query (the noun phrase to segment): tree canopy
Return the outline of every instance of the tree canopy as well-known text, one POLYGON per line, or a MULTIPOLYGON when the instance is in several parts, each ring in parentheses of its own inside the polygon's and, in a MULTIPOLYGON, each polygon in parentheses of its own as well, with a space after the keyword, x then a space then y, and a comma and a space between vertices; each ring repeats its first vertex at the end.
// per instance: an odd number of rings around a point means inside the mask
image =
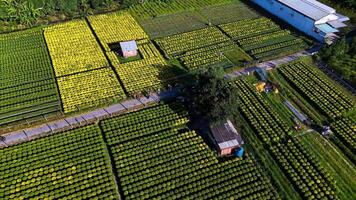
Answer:
POLYGON ((318 58, 323 60, 327 65, 341 75, 346 79, 350 81, 353 85, 356 85, 356 37, 354 37, 351 41, 347 42, 345 38, 344 38, 329 46, 324 47, 318 54, 318 58))
POLYGON ((212 67, 194 74, 194 81, 185 84, 183 92, 185 96, 191 103, 192 108, 196 113, 200 115, 204 118, 211 123, 217 123, 222 122, 231 117, 237 112, 238 106, 238 91, 228 80, 223 77, 224 72, 223 68, 219 67, 212 67))

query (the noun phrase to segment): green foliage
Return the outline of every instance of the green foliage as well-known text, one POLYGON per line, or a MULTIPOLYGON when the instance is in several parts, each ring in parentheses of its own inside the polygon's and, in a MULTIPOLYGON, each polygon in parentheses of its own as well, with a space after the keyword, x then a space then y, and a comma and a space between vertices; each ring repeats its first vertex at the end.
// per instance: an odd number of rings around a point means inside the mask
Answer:
POLYGON ((4 149, 0 149, 0 156, 2 161, 0 164, 1 188, 0 193, 0 199, 60 199, 64 198, 73 199, 120 199, 116 186, 113 173, 109 164, 110 160, 103 139, 97 126, 91 125, 40 139, 4 149))
POLYGON ((237 108, 236 103, 238 102, 238 98, 237 89, 231 85, 229 81, 223 77, 224 72, 223 68, 219 67, 211 67, 207 69, 202 71, 195 74, 195 79, 196 81, 185 84, 184 90, 184 94, 192 103, 192 107, 195 112, 201 115, 205 118, 212 123, 216 123, 224 121, 228 118, 230 118, 237 112, 237 108))
POLYGON ((354 37, 351 42, 348 43, 345 38, 344 38, 329 46, 324 47, 318 54, 317 57, 318 59, 322 59, 327 65, 351 82, 351 83, 355 85, 356 83, 356 37, 354 37))
POLYGON ((30 30, 0 35, 0 72, 1 76, 0 81, 0 126, 4 126, 16 122, 23 120, 33 120, 54 114, 58 113, 61 108, 50 60, 42 33, 41 29, 32 29, 30 30))
POLYGON ((246 153, 243 159, 239 158, 217 159, 216 155, 204 141, 202 137, 194 131, 188 129, 186 125, 189 121, 185 110, 180 104, 173 103, 154 106, 114 118, 102 121, 100 125, 107 139, 107 144, 113 159, 124 199, 128 200, 135 199, 214 199, 218 197, 222 199, 249 199, 257 196, 269 199, 279 199, 270 182, 254 158, 246 153))
POLYGON ((302 62, 291 64, 278 68, 278 71, 296 88, 312 103, 324 114, 330 119, 338 118, 352 109, 354 106, 353 100, 343 93, 343 92, 333 85, 333 82, 328 78, 323 76, 322 72, 317 68, 312 65, 308 65, 302 62))
POLYGON ((33 3, 28 1, 22 0, 1 0, 3 9, 6 14, 5 16, 6 20, 10 21, 14 21, 27 25, 33 25, 36 21, 38 17, 42 15, 42 11, 41 8, 35 8, 33 3))

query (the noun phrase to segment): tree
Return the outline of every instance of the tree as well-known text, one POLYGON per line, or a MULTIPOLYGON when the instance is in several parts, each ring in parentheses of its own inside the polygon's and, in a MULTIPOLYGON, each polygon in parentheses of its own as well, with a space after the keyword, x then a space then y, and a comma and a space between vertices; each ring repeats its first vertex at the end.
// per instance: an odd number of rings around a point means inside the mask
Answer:
POLYGON ((183 91, 184 96, 190 101, 192 109, 199 115, 201 116, 211 123, 217 123, 222 122, 231 117, 237 112, 238 106, 237 107, 238 99, 238 91, 228 80, 223 77, 224 73, 223 68, 219 67, 212 67, 205 70, 199 72, 193 75, 193 80, 188 83, 185 83, 183 91))

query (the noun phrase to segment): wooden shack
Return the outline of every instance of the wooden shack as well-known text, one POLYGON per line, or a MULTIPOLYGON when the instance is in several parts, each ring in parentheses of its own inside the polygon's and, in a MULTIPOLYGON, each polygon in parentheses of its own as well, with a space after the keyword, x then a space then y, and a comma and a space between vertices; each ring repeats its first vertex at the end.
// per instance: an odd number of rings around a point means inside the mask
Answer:
POLYGON ((239 134, 230 120, 228 120, 224 123, 220 125, 212 126, 210 127, 211 133, 211 138, 213 141, 217 149, 219 155, 224 156, 233 154, 235 150, 242 146, 244 142, 240 134, 239 134))

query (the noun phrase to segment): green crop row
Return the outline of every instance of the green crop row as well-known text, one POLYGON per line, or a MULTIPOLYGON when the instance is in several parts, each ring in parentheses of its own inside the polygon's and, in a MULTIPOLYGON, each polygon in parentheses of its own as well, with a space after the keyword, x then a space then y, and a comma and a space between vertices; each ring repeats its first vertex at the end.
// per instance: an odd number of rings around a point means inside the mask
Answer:
POLYGON ((166 104, 148 108, 101 122, 100 125, 109 143, 121 187, 125 199, 212 199, 219 198, 228 199, 253 198, 264 197, 268 199, 279 199, 271 183, 263 173, 261 169, 252 156, 246 154, 246 158, 232 158, 219 161, 211 149, 197 133, 188 129, 186 124, 189 120, 185 117, 187 113, 179 104, 166 104))
POLYGON ((312 66, 308 66, 302 62, 297 63, 284 66, 278 69, 281 74, 294 86, 313 103, 317 106, 322 113, 333 119, 340 117, 346 112, 353 108, 354 104, 352 100, 346 95, 332 84, 328 79, 323 79, 320 75, 321 71, 316 68, 312 66))
POLYGON ((55 80, 46 46, 41 29, 30 30, 6 34, 0 36, 0 72, 1 76, 0 83, 0 126, 2 126, 24 120, 31 120, 35 118, 39 118, 59 112, 61 108, 55 80), (49 108, 48 104, 49 100, 52 104, 49 108))
POLYGON ((330 176, 320 165, 316 158, 310 154, 299 140, 291 136, 290 131, 287 124, 281 120, 278 114, 273 109, 252 86, 245 80, 238 80, 236 84, 240 92, 239 96, 242 102, 240 108, 248 122, 258 136, 262 139, 263 143, 271 153, 274 159, 278 162, 280 167, 293 185, 304 199, 335 199, 336 197, 334 182, 330 176))
POLYGON ((0 157, 2 161, 0 164, 0 175, 2 178, 0 186, 0 199, 77 199, 81 198, 88 199, 119 199, 119 195, 115 183, 104 141, 97 126, 87 126, 85 127, 29 142, 16 146, 0 150, 0 157))

